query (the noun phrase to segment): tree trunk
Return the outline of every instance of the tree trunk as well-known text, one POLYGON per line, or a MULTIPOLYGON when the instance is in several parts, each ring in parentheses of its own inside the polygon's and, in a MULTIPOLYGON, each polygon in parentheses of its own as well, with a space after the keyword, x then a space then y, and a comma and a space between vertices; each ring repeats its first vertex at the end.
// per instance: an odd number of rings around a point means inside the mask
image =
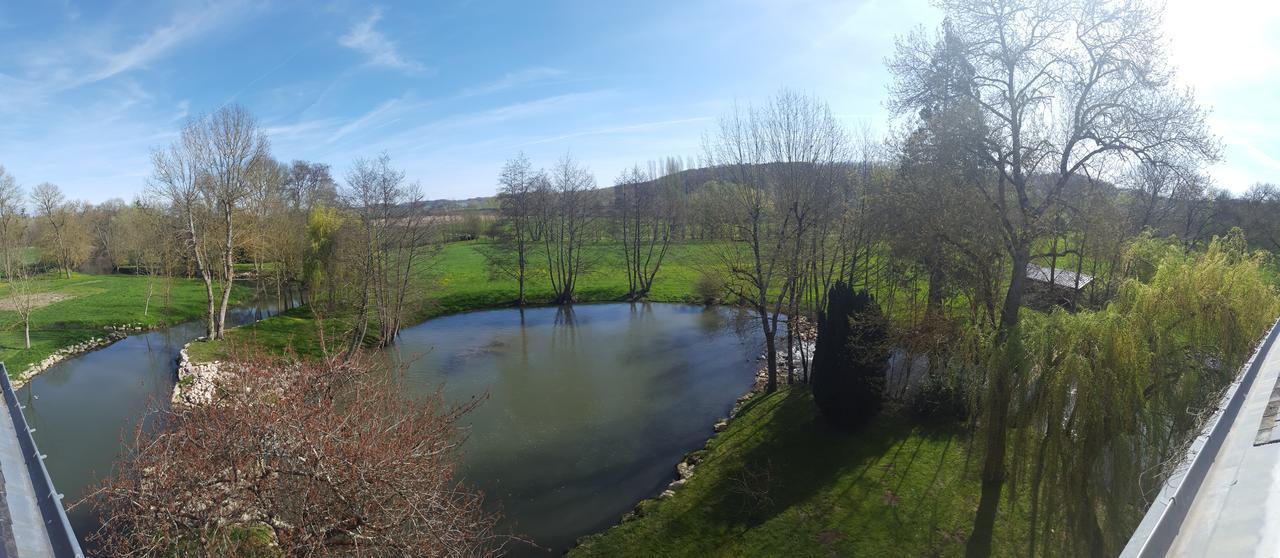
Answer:
POLYGON ((762 326, 765 338, 766 348, 767 376, 766 393, 774 393, 777 389, 777 358, 775 342, 775 331, 770 328, 770 322, 767 310, 761 307, 758 311, 762 322, 762 326))
POLYGON ((927 321, 942 315, 943 303, 943 285, 945 277, 941 260, 941 248, 938 241, 935 237, 931 241, 933 245, 930 249, 930 255, 928 259, 928 289, 925 315, 927 321))
POLYGON ((1049 433, 1046 433, 1041 439, 1038 445, 1037 456, 1031 480, 1030 497, 1028 540, 1028 558, 1032 558, 1036 555, 1037 539, 1037 522, 1039 511, 1039 500, 1047 450, 1049 443, 1049 433))
POLYGON ((525 294, 526 264, 526 250, 522 240, 518 250, 518 287, 517 306, 524 307, 526 303, 525 294))
POLYGON ((148 292, 144 304, 144 317, 148 316, 150 301, 153 295, 154 291, 154 278, 151 278, 148 282, 148 292))
POLYGON ((986 446, 981 481, 981 494, 972 532, 966 545, 966 556, 973 558, 990 556, 996 516, 1006 473, 1006 434, 1012 375, 1021 365, 1022 356, 1017 337, 1018 315, 1021 305, 1030 250, 1029 242, 1016 238, 1012 253, 1012 267, 1009 288, 1002 309, 995 343, 1005 351, 1005 359, 989 369, 986 394, 986 446))
POLYGON ((224 263, 223 267, 224 281, 221 300, 216 327, 216 339, 222 339, 226 330, 225 321, 230 297, 234 282, 234 245, 232 225, 232 209, 228 204, 224 209, 225 240, 224 245, 224 263))

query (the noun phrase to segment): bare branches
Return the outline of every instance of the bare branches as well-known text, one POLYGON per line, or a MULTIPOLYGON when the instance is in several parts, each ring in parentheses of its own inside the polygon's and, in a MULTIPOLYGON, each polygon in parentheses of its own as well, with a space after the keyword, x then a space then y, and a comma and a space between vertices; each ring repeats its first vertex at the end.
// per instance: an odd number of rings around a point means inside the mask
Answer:
POLYGON ((361 358, 294 364, 250 358, 235 361, 235 386, 225 386, 216 400, 207 405, 167 412, 157 433, 140 430, 114 475, 103 484, 93 505, 103 516, 103 528, 92 537, 111 556, 145 556, 175 554, 228 555, 261 551, 275 544, 285 556, 450 556, 495 554, 504 541, 493 533, 496 518, 481 508, 482 496, 456 480, 458 421, 477 401, 457 408, 444 403, 439 393, 423 398, 406 398, 397 385, 399 378, 361 358))
POLYGON ((548 181, 535 183, 540 187, 538 196, 541 201, 539 220, 548 275, 554 295, 554 301, 559 304, 572 303, 577 283, 582 274, 586 273, 594 262, 584 251, 594 232, 600 205, 594 176, 567 153, 550 171, 548 181))
POLYGON ((31 201, 48 228, 43 236, 48 253, 54 254, 59 269, 69 278, 72 270, 87 258, 88 247, 84 237, 88 234, 84 229, 83 219, 76 219, 84 210, 84 205, 77 202, 67 202, 59 187, 50 183, 42 183, 34 188, 31 193, 31 201))
POLYGON ((371 321, 375 320, 378 327, 377 346, 388 346, 394 343, 405 320, 410 297, 417 292, 409 287, 416 266, 421 263, 421 257, 436 252, 439 247, 434 240, 438 235, 432 234, 436 223, 425 211, 422 193, 416 184, 406 184, 404 172, 391 167, 389 155, 383 154, 373 160, 357 159, 347 176, 345 186, 340 193, 344 204, 356 216, 359 228, 359 246, 350 254, 356 274, 356 317, 347 354, 354 355, 364 341, 371 321))
POLYGON ((493 248, 484 252, 491 269, 516 280, 518 285, 516 304, 523 307, 526 302, 526 282, 530 275, 529 259, 532 251, 542 239, 542 220, 538 218, 548 180, 543 170, 535 171, 527 157, 522 153, 507 161, 500 173, 498 198, 499 210, 503 222, 498 234, 497 243, 493 248))
POLYGON ((758 315, 765 336, 769 392, 777 388, 776 335, 778 319, 788 301, 792 301, 803 270, 811 268, 815 236, 836 205, 832 203, 845 177, 844 164, 848 155, 848 137, 825 104, 815 98, 784 90, 762 108, 736 109, 720 121, 717 133, 703 140, 708 163, 723 172, 726 182, 717 186, 709 208, 731 232, 734 242, 716 251, 716 256, 730 276, 730 288, 758 315))
POLYGON ((208 303, 206 326, 209 338, 221 338, 225 330, 225 320, 233 284, 237 242, 236 227, 243 205, 251 192, 253 170, 269 158, 268 142, 253 117, 242 106, 228 105, 211 115, 189 120, 184 126, 179 139, 168 147, 152 153, 153 171, 148 190, 169 203, 182 217, 187 244, 197 272, 205 284, 208 303))
POLYGON ((629 285, 628 298, 635 300, 644 298, 652 287, 654 279, 660 269, 674 235, 679 206, 681 162, 676 159, 667 159, 660 175, 657 163, 651 162, 646 169, 637 165, 624 171, 616 180, 614 205, 629 285))
POLYGON ((0 165, 0 249, 4 262, 4 273, 6 278, 13 276, 14 268, 12 259, 15 245, 20 241, 18 231, 25 216, 24 204, 26 196, 22 188, 11 174, 7 173, 2 165, 0 165))

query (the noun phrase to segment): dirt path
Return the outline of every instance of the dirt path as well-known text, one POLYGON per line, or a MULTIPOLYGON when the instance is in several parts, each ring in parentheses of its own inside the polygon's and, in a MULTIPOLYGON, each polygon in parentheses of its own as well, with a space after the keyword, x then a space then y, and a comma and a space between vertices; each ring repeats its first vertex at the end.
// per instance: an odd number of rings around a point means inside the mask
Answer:
MULTIPOLYGON (((33 294, 32 308, 40 308, 67 299, 72 298, 72 296, 64 293, 47 292, 33 294)), ((17 311, 18 307, 18 300, 11 296, 0 299, 0 311, 17 311)))

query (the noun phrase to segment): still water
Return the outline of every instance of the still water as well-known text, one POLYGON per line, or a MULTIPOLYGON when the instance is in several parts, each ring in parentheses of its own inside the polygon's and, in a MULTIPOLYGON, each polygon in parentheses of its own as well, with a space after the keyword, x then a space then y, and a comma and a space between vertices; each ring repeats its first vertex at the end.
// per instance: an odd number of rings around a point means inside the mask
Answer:
MULTIPOLYGON (((536 543, 536 547, 514 542, 507 550, 516 555, 560 554, 578 537, 610 526, 639 500, 656 495, 674 476, 674 466, 683 454, 702 445, 713 425, 752 384, 755 359, 761 347, 758 331, 745 326, 733 310, 665 304, 595 304, 566 308, 506 309, 466 313, 432 320, 404 330, 392 354, 407 366, 405 379, 412 390, 428 394, 443 384, 446 398, 459 403, 479 395, 488 397, 463 420, 467 427, 462 471, 466 480, 484 491, 488 505, 500 509, 505 518, 502 527, 536 543)), ((71 503, 79 499, 97 475, 105 475, 121 448, 121 437, 153 410, 167 405, 174 381, 175 357, 183 344, 203 333, 199 322, 128 338, 109 347, 63 362, 33 379, 20 393, 55 484, 71 503)), ((81 538, 97 525, 86 509, 75 509, 70 517, 81 538)), ((262 310, 243 310, 236 318, 245 321, 264 315, 262 310)))
MULTIPOLYGON (((727 415, 737 397, 751 388, 755 358, 762 345, 757 330, 743 328, 731 310, 664 304, 597 304, 562 308, 482 311, 434 319, 404 331, 397 350, 409 362, 408 381, 419 391, 433 390, 443 381, 447 398, 458 402, 487 392, 488 398, 466 418, 471 425, 464 451, 464 475, 485 492, 487 501, 501 506, 506 526, 558 555, 578 537, 612 525, 639 500, 656 494, 674 478, 674 467, 683 454, 704 444, 717 418, 727 415)), ((518 555, 537 553, 533 547, 515 545, 509 550, 518 555)))

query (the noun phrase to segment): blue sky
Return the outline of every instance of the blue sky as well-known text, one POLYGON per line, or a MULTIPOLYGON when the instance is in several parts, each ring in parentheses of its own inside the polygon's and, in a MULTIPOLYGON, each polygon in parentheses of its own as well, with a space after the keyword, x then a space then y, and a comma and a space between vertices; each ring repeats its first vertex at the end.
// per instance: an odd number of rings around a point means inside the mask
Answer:
MULTIPOLYGON (((501 163, 520 150, 543 166, 569 151, 592 169, 601 185, 609 184, 624 166, 666 156, 697 156, 702 134, 736 102, 759 102, 785 85, 819 95, 850 125, 885 129, 886 58, 896 37, 919 25, 934 27, 941 17, 925 0, 608 2, 487 2, 482 0, 396 3, 216 1, 20 1, 0 3, 0 162, 27 187, 46 181, 57 183, 71 196, 97 202, 113 197, 129 199, 142 190, 150 170, 148 151, 172 140, 183 119, 234 101, 249 108, 268 132, 277 158, 329 162, 340 179, 353 159, 386 151, 433 199, 490 195, 501 163)), ((1211 4, 1173 1, 1166 22, 1171 55, 1185 83, 1213 108, 1213 130, 1227 142, 1227 160, 1212 171, 1220 186, 1240 192, 1253 182, 1280 180, 1280 3, 1221 0, 1211 4)))

